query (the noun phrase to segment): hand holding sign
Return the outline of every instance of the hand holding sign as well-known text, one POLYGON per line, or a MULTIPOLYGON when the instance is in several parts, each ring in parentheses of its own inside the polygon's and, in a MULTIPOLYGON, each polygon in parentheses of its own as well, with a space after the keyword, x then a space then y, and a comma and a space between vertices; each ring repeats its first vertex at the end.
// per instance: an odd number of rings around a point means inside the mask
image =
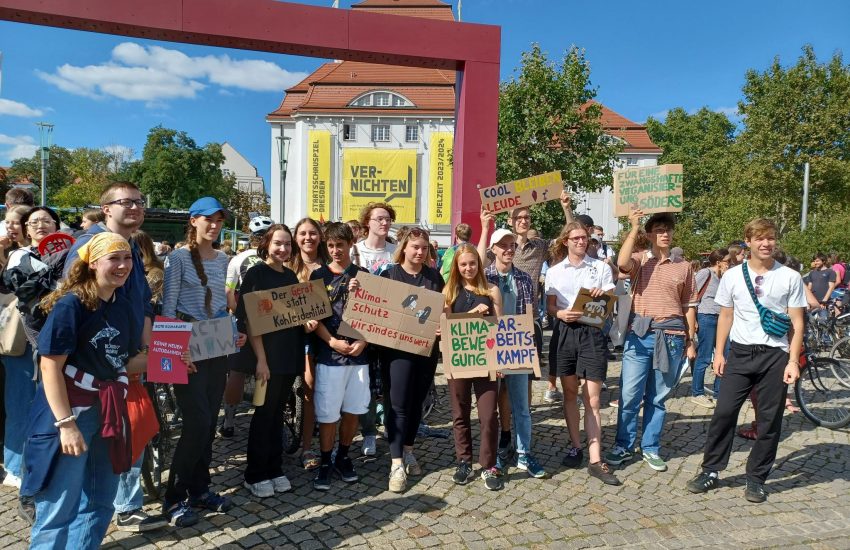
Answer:
POLYGON ((605 320, 611 315, 615 301, 613 291, 604 291, 598 288, 590 289, 582 288, 579 293, 571 309, 574 317, 578 314, 578 318, 572 320, 576 322, 600 328, 604 326, 605 320))

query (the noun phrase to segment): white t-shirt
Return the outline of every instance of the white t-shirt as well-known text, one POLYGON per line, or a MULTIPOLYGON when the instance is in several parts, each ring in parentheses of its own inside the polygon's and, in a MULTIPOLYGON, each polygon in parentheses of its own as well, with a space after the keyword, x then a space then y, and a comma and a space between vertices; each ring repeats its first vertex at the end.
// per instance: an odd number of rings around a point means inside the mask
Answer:
MULTIPOLYGON (((731 341, 747 345, 762 345, 781 348, 788 352, 789 346, 787 335, 779 338, 767 334, 763 331, 757 309, 747 288, 741 264, 726 271, 721 279, 714 301, 719 307, 733 307, 734 313, 730 336, 731 341)), ((777 313, 786 313, 789 308, 806 308, 806 302, 802 279, 799 273, 775 261, 772 269, 764 274, 762 283, 758 286, 764 291, 758 299, 763 306, 777 313)), ((750 278, 755 289, 757 275, 750 267, 749 272, 750 278)))
POLYGON ((572 307, 581 288, 600 288, 605 291, 611 290, 615 288, 612 271, 609 265, 602 261, 586 255, 578 266, 572 265, 568 258, 549 268, 546 273, 545 280, 545 292, 547 296, 555 296, 558 309, 568 309, 572 307))
POLYGON ((370 273, 375 274, 382 265, 392 262, 397 245, 386 241, 384 249, 374 249, 367 247, 365 240, 354 244, 358 251, 359 261, 358 265, 368 270, 370 273))
POLYGON ((238 290, 242 283, 242 279, 249 268, 262 261, 257 255, 257 249, 246 249, 235 256, 229 261, 226 275, 225 286, 230 289, 238 290))

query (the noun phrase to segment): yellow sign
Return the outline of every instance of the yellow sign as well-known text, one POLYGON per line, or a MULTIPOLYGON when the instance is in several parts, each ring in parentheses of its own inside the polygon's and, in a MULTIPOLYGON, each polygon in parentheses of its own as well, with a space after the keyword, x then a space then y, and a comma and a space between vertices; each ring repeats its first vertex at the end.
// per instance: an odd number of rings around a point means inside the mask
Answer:
POLYGON ((416 150, 382 150, 345 148, 343 156, 342 191, 342 220, 358 219, 361 209, 370 202, 385 202, 392 206, 396 213, 396 222, 404 224, 416 223, 416 191, 417 163, 416 150))
POLYGON ((330 198, 331 176, 330 161, 331 157, 330 136, 330 131, 311 130, 308 137, 309 147, 308 185, 307 206, 307 213, 308 217, 324 222, 330 220, 330 198))
POLYGON ((432 132, 430 138, 429 200, 429 214, 428 221, 432 224, 451 224, 451 219, 452 167, 449 160, 452 155, 453 145, 453 132, 432 132))

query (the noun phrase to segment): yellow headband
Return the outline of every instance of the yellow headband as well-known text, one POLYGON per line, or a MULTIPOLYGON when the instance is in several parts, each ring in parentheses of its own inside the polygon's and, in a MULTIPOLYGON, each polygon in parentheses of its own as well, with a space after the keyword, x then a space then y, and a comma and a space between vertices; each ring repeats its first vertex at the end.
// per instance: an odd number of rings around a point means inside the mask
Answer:
POLYGON ((116 233, 103 232, 97 234, 77 250, 79 256, 85 263, 90 263, 106 255, 120 251, 131 251, 128 241, 116 233))

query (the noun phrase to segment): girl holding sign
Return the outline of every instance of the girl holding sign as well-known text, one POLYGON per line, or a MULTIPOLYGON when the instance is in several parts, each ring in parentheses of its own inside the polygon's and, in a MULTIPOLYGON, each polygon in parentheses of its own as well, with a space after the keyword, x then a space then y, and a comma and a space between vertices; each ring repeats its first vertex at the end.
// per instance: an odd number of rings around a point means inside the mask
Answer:
MULTIPOLYGON (((458 462, 453 479, 456 484, 466 484, 474 478, 472 463, 472 436, 470 420, 471 410, 471 392, 475 390, 481 435, 479 462, 482 467, 481 476, 488 490, 499 490, 504 487, 496 468, 497 449, 499 432, 497 408, 498 381, 491 381, 489 376, 471 378, 453 378, 448 381, 451 399, 455 445, 458 462)), ((471 313, 483 316, 502 314, 502 297, 497 287, 487 282, 478 252, 471 244, 463 244, 458 247, 453 259, 447 282, 443 292, 446 298, 445 313, 471 313)))
MULTIPOLYGON (((387 410, 385 422, 392 461, 389 482, 389 490, 397 493, 405 490, 408 475, 415 476, 421 475, 422 471, 413 453, 416 434, 421 420, 422 406, 433 382, 438 360, 439 348, 435 345, 431 356, 426 357, 390 348, 381 348, 381 361, 383 379, 389 390, 390 406, 387 410)), ((429 234, 425 230, 414 228, 405 234, 398 246, 392 266, 383 272, 380 276, 437 292, 442 292, 445 284, 438 270, 425 264, 429 256, 429 234)))
MULTIPOLYGON (((291 485, 281 468, 283 452, 283 405, 287 400, 296 378, 303 373, 304 330, 298 326, 260 335, 250 334, 250 342, 257 360, 255 376, 258 384, 266 384, 266 395, 264 404, 255 408, 250 427, 247 448, 247 461, 244 484, 255 497, 263 498, 291 490, 291 485)), ((246 271, 241 285, 237 309, 239 331, 246 331, 248 317, 245 306, 244 296, 252 292, 275 289, 299 283, 294 272, 284 265, 290 258, 292 247, 292 236, 286 225, 276 224, 271 226, 261 239, 257 249, 257 255, 263 262, 246 271)))
MULTIPOLYGON (((192 508, 202 508, 217 512, 226 512, 231 506, 231 500, 209 490, 211 480, 209 470, 212 459, 212 445, 227 376, 227 356, 220 356, 189 364, 189 384, 174 384, 174 391, 178 405, 183 413, 183 428, 172 459, 165 499, 164 510, 170 521, 178 527, 188 526, 197 522, 198 518, 192 508)), ((186 247, 174 251, 166 258, 163 303, 163 315, 191 322, 216 318, 226 315, 225 275, 229 259, 226 254, 213 248, 213 243, 217 241, 226 217, 226 210, 214 197, 202 197, 191 205, 186 247)), ((237 347, 242 347, 248 337, 240 332, 236 343, 237 347)))

